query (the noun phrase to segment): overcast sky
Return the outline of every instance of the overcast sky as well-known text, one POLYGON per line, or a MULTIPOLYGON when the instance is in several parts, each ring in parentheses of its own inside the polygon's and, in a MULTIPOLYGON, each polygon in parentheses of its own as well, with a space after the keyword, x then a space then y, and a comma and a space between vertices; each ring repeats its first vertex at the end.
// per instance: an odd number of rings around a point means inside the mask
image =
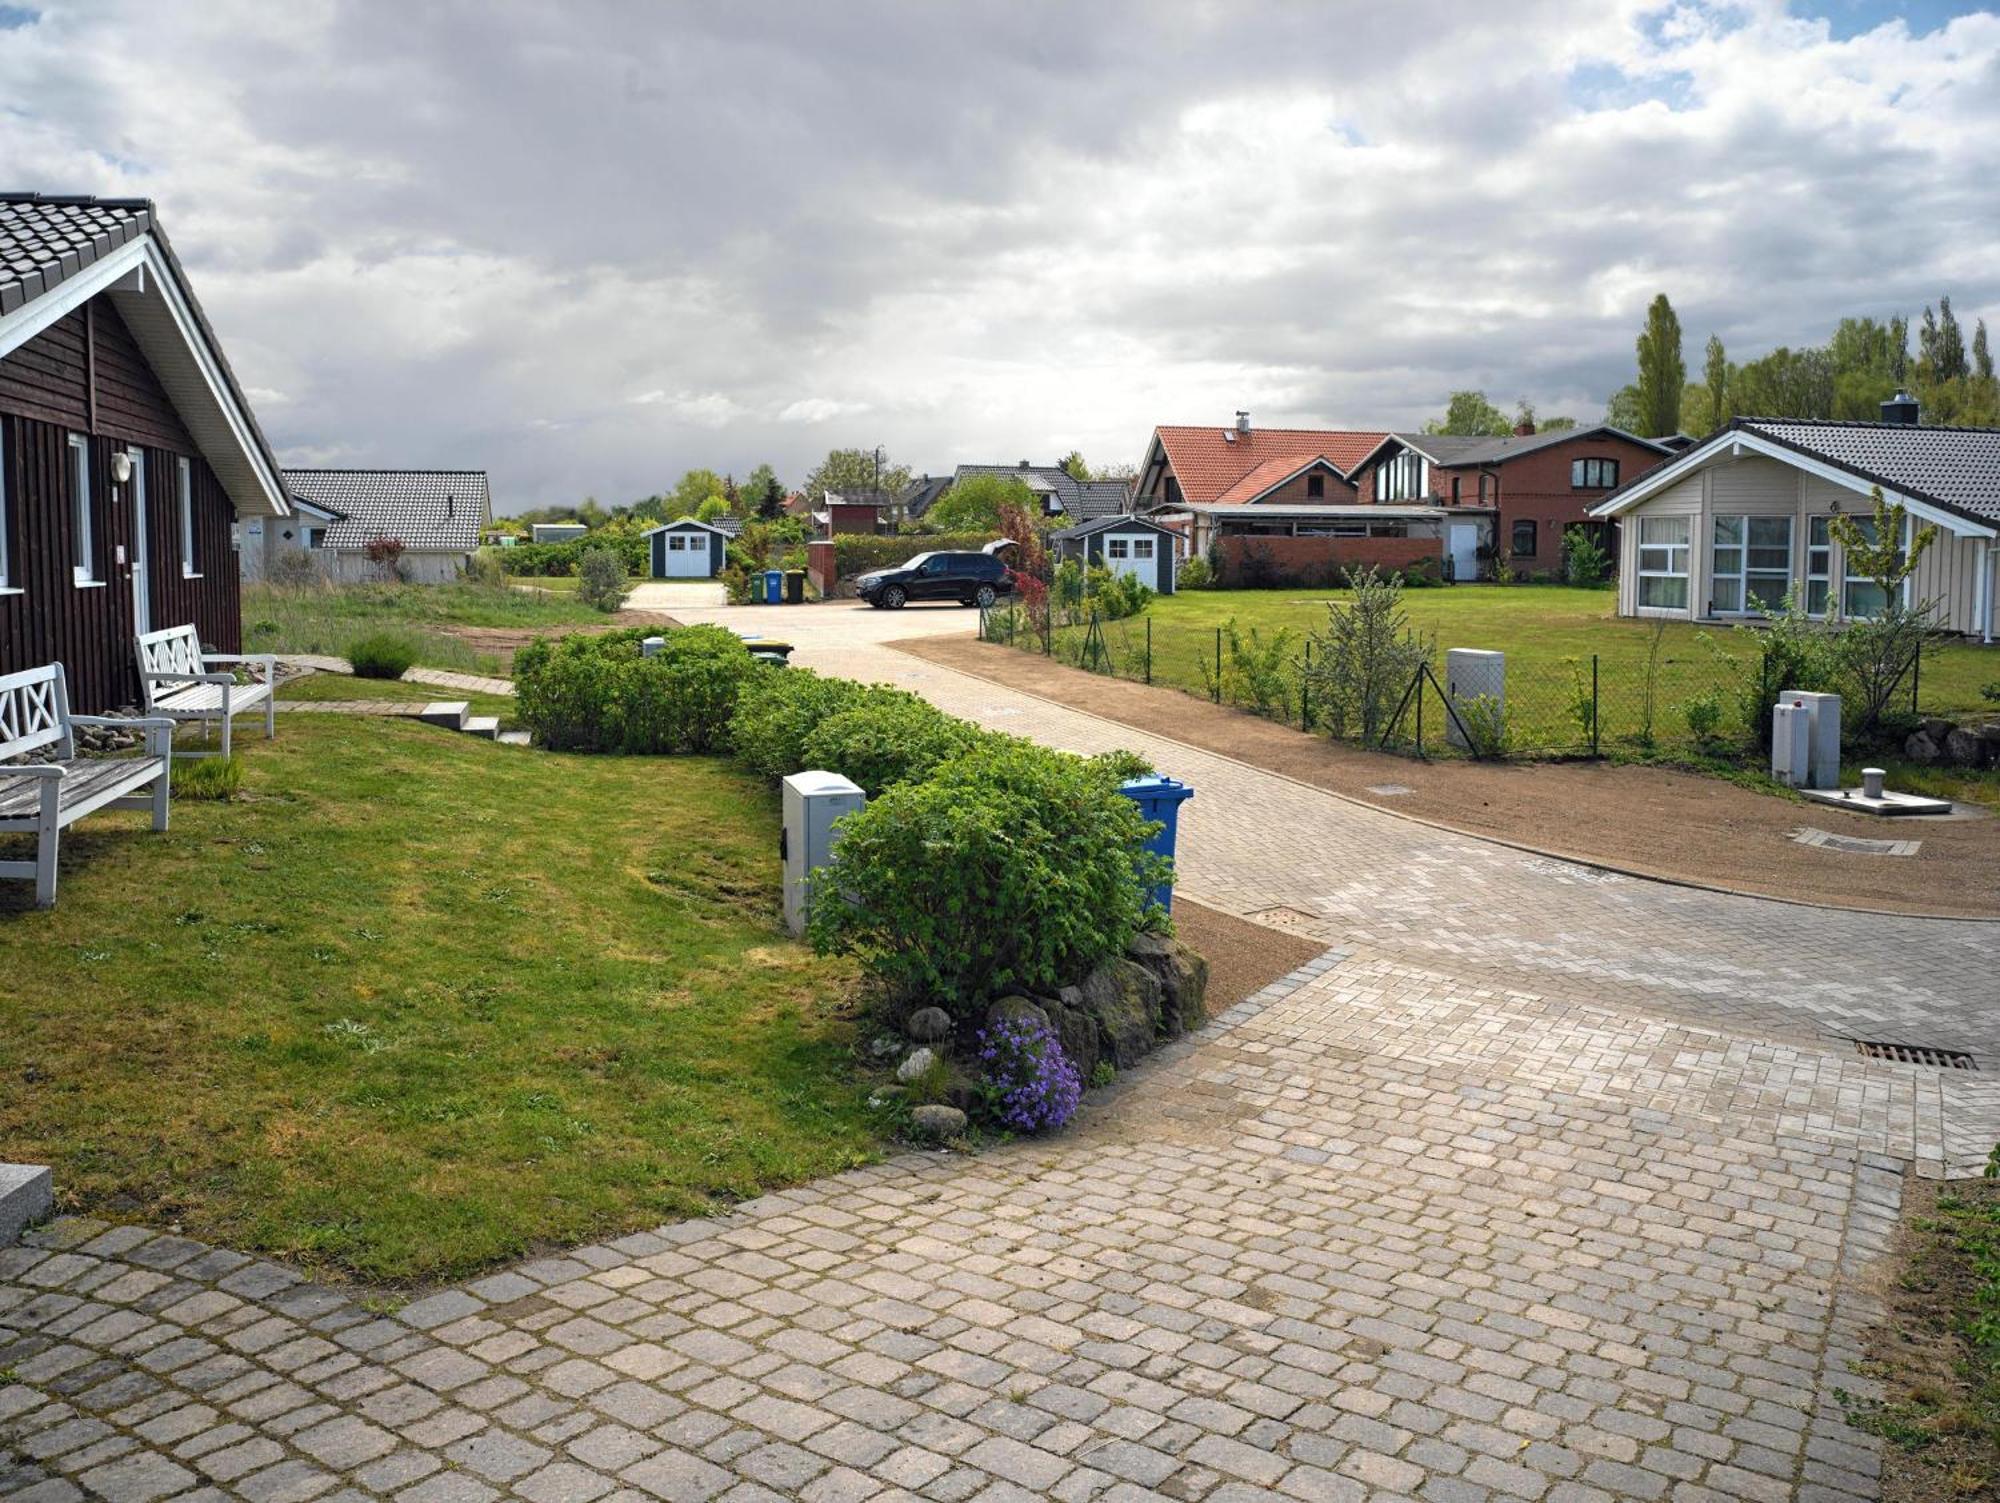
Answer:
POLYGON ((1632 0, 1177 4, 1151 0, 768 4, 141 2, 0 6, 0 186, 152 197, 272 441, 288 463, 486 467, 501 511, 593 494, 609 503, 661 490, 694 464, 742 474, 766 459, 792 484, 830 447, 880 445, 918 470, 1082 452, 1095 463, 1137 460, 1154 423, 1223 422, 1241 406, 1262 424, 1385 428, 1421 422, 1458 386, 1589 418, 1626 379, 1646 301, 1667 290, 1687 328, 1690 365, 1713 330, 1738 358, 1824 338, 1841 313, 1913 312, 1945 291, 1966 317, 2000 310, 2000 17, 1948 3, 1644 4, 1632 0))

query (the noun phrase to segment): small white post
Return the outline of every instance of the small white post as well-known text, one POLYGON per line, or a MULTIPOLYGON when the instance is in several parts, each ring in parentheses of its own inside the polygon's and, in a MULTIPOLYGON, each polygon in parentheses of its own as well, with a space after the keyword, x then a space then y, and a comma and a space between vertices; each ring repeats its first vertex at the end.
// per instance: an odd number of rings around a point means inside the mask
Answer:
POLYGON ((1862 771, 1862 789, 1864 799, 1879 801, 1883 796, 1885 770, 1878 767, 1864 767, 1862 771))

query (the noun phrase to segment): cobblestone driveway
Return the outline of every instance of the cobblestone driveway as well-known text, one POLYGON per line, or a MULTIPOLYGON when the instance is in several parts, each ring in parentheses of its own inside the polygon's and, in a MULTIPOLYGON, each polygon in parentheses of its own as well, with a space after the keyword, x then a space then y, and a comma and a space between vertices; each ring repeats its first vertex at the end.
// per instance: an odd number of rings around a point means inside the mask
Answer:
POLYGON ((1184 824, 1185 884, 1221 906, 1281 919, 1338 947, 1134 1074, 1072 1134, 968 1158, 909 1156, 692 1222, 520 1266, 384 1316, 238 1255, 136 1230, 62 1221, 0 1257, 0 1495, 40 1500, 240 1497, 255 1503, 381 1497, 412 1503, 905 1498, 1500 1500, 1871 1498, 1879 1461, 1832 1401, 1871 1309, 1865 1276, 1894 1220, 1903 1163, 1984 1156, 1994 1105, 1971 1081, 1859 1058, 1844 1033, 1896 1026, 1987 1044, 1993 927, 1863 919, 1619 880, 1444 835, 878 649, 883 617, 859 626, 808 639, 802 659, 913 684, 959 713, 1080 749, 1130 739, 1201 788, 1184 824))

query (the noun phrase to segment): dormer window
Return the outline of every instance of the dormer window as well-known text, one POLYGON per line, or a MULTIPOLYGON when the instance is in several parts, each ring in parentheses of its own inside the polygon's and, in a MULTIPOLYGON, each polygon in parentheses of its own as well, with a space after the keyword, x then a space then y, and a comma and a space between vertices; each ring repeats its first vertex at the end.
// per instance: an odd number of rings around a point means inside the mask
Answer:
POLYGON ((1306 495, 1309 500, 1316 500, 1323 499, 1325 495, 1325 478, 1323 474, 1316 473, 1306 476, 1306 495))

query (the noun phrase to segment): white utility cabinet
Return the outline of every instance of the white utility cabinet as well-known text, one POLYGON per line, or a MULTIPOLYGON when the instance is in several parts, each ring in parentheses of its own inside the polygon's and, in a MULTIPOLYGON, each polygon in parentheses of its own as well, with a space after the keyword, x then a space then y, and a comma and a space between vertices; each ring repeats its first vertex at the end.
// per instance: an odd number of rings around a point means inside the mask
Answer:
POLYGON ((1774 781, 1789 787, 1807 787, 1811 771, 1811 712, 1806 706, 1790 703, 1787 697, 1773 707, 1771 774, 1774 781))
POLYGON ((838 837, 834 822, 865 806, 865 792, 849 779, 828 771, 808 770, 783 779, 781 852, 784 870, 784 916, 789 929, 796 937, 805 931, 807 904, 813 873, 831 862, 838 837))
MULTIPOLYGON (((1505 653, 1498 651, 1471 649, 1448 649, 1446 655, 1446 687, 1452 707, 1463 718, 1465 701, 1483 697, 1491 699, 1497 716, 1495 724, 1504 724, 1505 702, 1505 653)), ((1447 715, 1446 732, 1449 743, 1461 750, 1470 750, 1456 722, 1447 715)))
POLYGON ((1800 691, 1786 691, 1779 696, 1780 703, 1803 709, 1808 718, 1808 753, 1794 786, 1810 789, 1836 789, 1840 786, 1841 696, 1837 694, 1800 691))

